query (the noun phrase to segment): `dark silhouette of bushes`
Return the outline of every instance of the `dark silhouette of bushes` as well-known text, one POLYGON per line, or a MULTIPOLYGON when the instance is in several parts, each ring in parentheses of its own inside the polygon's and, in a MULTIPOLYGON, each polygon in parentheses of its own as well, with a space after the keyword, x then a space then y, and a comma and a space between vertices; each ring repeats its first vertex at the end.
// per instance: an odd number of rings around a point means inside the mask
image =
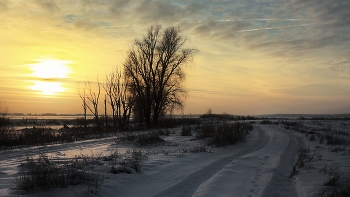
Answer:
POLYGON ((197 118, 192 118, 188 117, 190 118, 163 118, 158 120, 157 128, 173 128, 182 125, 186 125, 184 124, 190 125, 199 124, 200 122, 201 121, 197 118))
POLYGON ((49 127, 43 126, 36 126, 32 128, 28 128, 20 130, 16 130, 12 127, 0 127, 0 148, 6 149, 15 147, 19 148, 19 147, 35 145, 36 146, 55 143, 67 143, 77 141, 99 138, 105 137, 108 133, 104 130, 94 127, 83 128, 81 127, 64 128, 57 130, 55 130, 49 127))
MULTIPOLYGON (((124 167, 124 171, 121 171, 128 173, 127 167, 131 168, 135 170, 135 172, 141 172, 142 163, 146 160, 148 159, 148 158, 145 153, 144 154, 141 150, 137 150, 133 149, 135 150, 127 150, 127 151, 123 156, 122 154, 121 160, 117 163, 120 165, 124 167)), ((114 165, 111 170, 112 173, 119 173, 116 169, 114 165)))
POLYGON ((164 142, 164 139, 159 136, 162 135, 169 135, 170 133, 169 131, 157 130, 150 132, 146 132, 135 134, 126 134, 123 138, 122 136, 121 140, 126 140, 134 142, 139 146, 144 146, 161 143, 162 142, 164 142))
POLYGON ((33 127, 33 129, 26 129, 21 132, 21 135, 22 139, 25 139, 26 144, 31 145, 43 145, 46 143, 54 142, 56 137, 53 129, 49 127, 33 127))
POLYGON ((247 136, 253 128, 252 124, 236 121, 238 122, 232 123, 208 123, 203 125, 197 132, 196 137, 200 139, 206 138, 210 138, 207 141, 207 145, 224 146, 228 145, 232 145, 238 142, 244 142, 247 136))
POLYGON ((9 118, 7 117, 0 117, 0 127, 5 127, 11 125, 11 122, 9 118))
POLYGON ((323 186, 329 186, 329 189, 323 192, 320 196, 323 197, 346 197, 350 196, 350 182, 349 173, 340 170, 339 166, 340 165, 335 163, 329 166, 326 165, 319 171, 325 174, 329 174, 327 179, 323 184, 323 186))
POLYGON ((327 140, 327 144, 330 145, 341 145, 346 144, 346 140, 343 136, 331 135, 326 135, 325 137, 327 140))
POLYGON ((183 126, 181 132, 181 136, 192 136, 191 129, 191 127, 189 126, 183 126))
POLYGON ((259 123, 265 125, 270 124, 274 124, 272 121, 268 120, 263 120, 259 123))
POLYGON ((4 127, 0 127, 0 148, 9 147, 20 145, 22 145, 25 143, 23 138, 19 132, 17 131, 12 127, 7 127, 8 126, 4 127))
POLYGON ((162 139, 157 131, 153 131, 155 132, 147 133, 143 133, 137 137, 136 141, 138 145, 143 146, 159 143, 164 141, 164 139, 162 139))
POLYGON ((47 190, 55 188, 65 188, 69 185, 75 185, 83 183, 87 183, 89 187, 87 191, 97 194, 99 190, 103 180, 104 179, 100 177, 87 172, 84 168, 89 164, 85 162, 89 159, 87 157, 81 158, 76 157, 72 159, 67 162, 58 162, 51 159, 44 154, 39 154, 39 157, 28 157, 20 166, 20 170, 18 175, 15 181, 17 188, 24 190, 28 192, 34 192, 38 190, 47 190), (90 187, 90 185, 94 185, 94 187, 90 187))
POLYGON ((308 165, 313 159, 315 155, 310 155, 310 151, 309 147, 299 147, 298 152, 298 153, 295 159, 292 167, 292 171, 290 175, 290 178, 292 178, 296 175, 297 175, 300 170, 308 165))
POLYGON ((224 114, 217 114, 208 112, 205 114, 200 115, 200 118, 203 119, 207 119, 224 120, 255 120, 258 118, 251 116, 240 116, 223 113, 224 114))

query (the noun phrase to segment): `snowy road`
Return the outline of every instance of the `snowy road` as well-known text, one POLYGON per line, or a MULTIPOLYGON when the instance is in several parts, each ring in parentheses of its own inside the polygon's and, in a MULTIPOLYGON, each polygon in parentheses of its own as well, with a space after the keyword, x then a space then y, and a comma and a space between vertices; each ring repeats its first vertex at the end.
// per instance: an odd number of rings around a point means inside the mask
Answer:
MULTIPOLYGON (((142 196, 149 197, 184 197, 191 196, 196 197, 229 196, 233 197, 276 196, 297 196, 295 185, 289 178, 295 156, 301 140, 284 129, 274 125, 262 125, 256 124, 253 131, 248 137, 246 143, 240 143, 235 145, 217 149, 212 153, 187 154, 175 156, 158 153, 165 151, 172 151, 192 147, 198 141, 192 141, 193 137, 184 137, 179 135, 182 129, 178 129, 177 134, 165 137, 166 141, 171 142, 177 146, 169 146, 151 147, 149 151, 148 160, 144 163, 140 174, 120 174, 114 175, 109 172, 109 168, 100 168, 106 171, 98 171, 106 177, 98 196, 119 196, 138 197, 142 196)), ((59 156, 71 157, 77 154, 82 150, 94 152, 105 151, 113 144, 116 138, 100 139, 66 144, 27 148, 10 151, 0 151, 0 196, 13 196, 10 188, 14 187, 13 183, 14 175, 18 169, 19 161, 29 155, 37 154, 41 152, 50 153, 54 156, 59 156)), ((81 194, 82 186, 76 186, 65 189, 58 189, 54 192, 50 192, 50 196, 85 196, 90 194, 81 194)), ((32 194, 28 196, 47 196, 46 192, 32 194)), ((118 145, 122 147, 130 144, 126 142, 118 145)))
POLYGON ((292 164, 299 145, 298 139, 287 131, 279 127, 273 126, 265 126, 259 125, 254 127, 258 130, 258 138, 254 144, 246 147, 242 150, 229 156, 221 158, 215 161, 190 174, 180 182, 155 195, 157 197, 167 196, 172 197, 185 196, 193 196, 197 197, 202 196, 245 196, 249 197, 256 196, 297 196, 294 185, 288 178, 292 168, 292 164))

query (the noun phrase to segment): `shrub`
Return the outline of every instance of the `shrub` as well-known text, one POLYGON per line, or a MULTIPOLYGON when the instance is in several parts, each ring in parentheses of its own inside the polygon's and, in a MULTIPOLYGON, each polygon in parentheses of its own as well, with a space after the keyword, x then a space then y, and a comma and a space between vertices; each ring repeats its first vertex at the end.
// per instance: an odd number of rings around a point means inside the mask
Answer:
POLYGON ((319 143, 322 144, 323 144, 323 143, 325 139, 325 137, 324 136, 320 136, 319 139, 319 143))
POLYGON ((164 142, 164 138, 163 140, 160 136, 160 134, 168 135, 171 133, 167 130, 165 131, 161 130, 158 130, 154 131, 146 133, 146 132, 138 134, 128 134, 121 138, 121 140, 126 140, 135 142, 137 145, 142 146, 150 145, 159 143, 164 142))
POLYGON ((327 144, 330 145, 341 145, 345 143, 347 141, 342 137, 334 135, 327 135, 326 138, 327 140, 327 144))
POLYGON ((164 129, 158 129, 157 131, 159 135, 169 136, 170 135, 170 131, 168 129, 162 130, 164 129))
POLYGON ((51 125, 59 125, 62 123, 58 120, 54 119, 48 119, 47 121, 46 119, 46 124, 51 125))
POLYGON ((143 146, 159 143, 164 141, 165 140, 161 138, 158 132, 154 131, 154 132, 147 133, 143 133, 141 134, 136 137, 136 142, 139 144, 137 145, 143 146))
POLYGON ((315 141, 316 139, 315 135, 312 134, 309 138, 309 141, 315 141))
POLYGON ((43 126, 37 126, 30 129, 26 129, 22 131, 22 136, 25 140, 26 138, 26 144, 31 145, 44 145, 44 144, 53 142, 55 138, 55 133, 54 133, 52 128, 43 126))
POLYGON ((136 140, 137 136, 138 135, 132 134, 126 134, 126 135, 122 137, 122 140, 132 141, 136 140))
POLYGON ((182 127, 181 136, 192 136, 191 129, 191 127, 189 126, 184 126, 182 127))
POLYGON ((326 191, 321 194, 322 197, 346 197, 350 196, 350 181, 349 174, 346 174, 340 171, 339 166, 339 164, 333 164, 328 167, 326 164, 321 170, 319 170, 325 174, 329 174, 327 179, 323 184, 323 186, 331 186, 329 190, 326 191))
POLYGON ((200 128, 196 133, 196 138, 197 138, 201 139, 214 137, 216 130, 215 132, 216 128, 215 125, 212 123, 206 123, 208 124, 203 124, 200 128))
POLYGON ((18 134, 15 130, 14 127, 6 126, 2 126, 4 127, 0 127, 0 143, 3 148, 6 147, 10 147, 15 146, 19 144, 21 143, 19 141, 22 139, 19 139, 18 134))
POLYGON ((211 152, 211 148, 209 151, 208 149, 204 144, 200 144, 202 145, 193 148, 188 151, 191 153, 198 153, 207 152, 211 152))
POLYGON ((346 149, 344 145, 343 148, 337 147, 338 146, 327 149, 331 152, 337 152, 342 151, 346 151, 346 149))
POLYGON ((290 178, 293 178, 300 170, 301 169, 307 166, 313 159, 315 155, 310 156, 310 151, 309 147, 307 148, 299 147, 297 156, 294 162, 292 167, 292 171, 290 175, 290 178))
MULTIPOLYGON (((233 120, 236 118, 233 115, 225 114, 226 113, 222 114, 207 113, 202 115, 201 114, 200 118, 205 119, 209 119, 224 120, 233 120)), ((236 119, 240 118, 241 117, 237 117, 236 119)))
POLYGON ((155 126, 159 128, 172 128, 176 127, 180 125, 189 124, 199 124, 200 122, 201 121, 197 118, 191 117, 184 117, 180 118, 165 118, 159 119, 157 126, 156 124, 155 126))
POLYGON ((64 188, 70 185, 74 185, 82 183, 86 183, 89 185, 100 185, 101 181, 100 177, 90 174, 85 170, 85 164, 81 162, 85 159, 80 159, 76 158, 70 161, 64 163, 60 163, 51 159, 44 154, 39 154, 37 158, 31 157, 27 158, 24 163, 20 164, 20 171, 18 176, 15 181, 18 188, 24 190, 28 192, 33 192, 39 189, 46 190, 54 188, 64 188))
MULTIPOLYGON (((118 164, 124 167, 124 172, 129 172, 131 171, 126 168, 128 167, 133 169, 137 172, 139 172, 141 171, 141 167, 143 162, 149 158, 140 150, 127 150, 127 151, 122 157, 121 161, 118 162, 118 164)), ((112 168, 112 173, 116 171, 117 168, 116 168, 114 164, 112 168)))
POLYGON ((223 123, 214 125, 213 123, 203 125, 199 131, 197 131, 197 133, 196 137, 201 139, 204 138, 210 138, 208 139, 207 140, 207 145, 212 145, 221 146, 232 145, 238 142, 244 142, 247 134, 249 134, 249 131, 253 129, 253 127, 247 123, 241 122, 236 122, 231 124, 227 123, 223 123))
POLYGON ((27 125, 38 125, 39 122, 37 118, 22 118, 21 123, 27 125))
POLYGON ((0 114, 0 127, 3 127, 11 125, 11 122, 9 118, 5 115, 1 114, 1 111, 0 114))
POLYGON ((267 124, 273 124, 273 122, 269 120, 264 120, 260 121, 260 124, 266 125, 267 124))

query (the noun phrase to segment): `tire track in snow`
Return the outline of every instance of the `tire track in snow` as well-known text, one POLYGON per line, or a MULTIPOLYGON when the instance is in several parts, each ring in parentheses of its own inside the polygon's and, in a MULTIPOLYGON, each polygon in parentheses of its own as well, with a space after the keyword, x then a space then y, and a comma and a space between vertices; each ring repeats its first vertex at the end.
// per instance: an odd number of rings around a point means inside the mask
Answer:
POLYGON ((248 147, 248 148, 233 155, 219 159, 200 169, 191 174, 186 177, 180 182, 155 195, 154 197, 183 197, 192 196, 199 186, 204 182, 210 178, 234 160, 243 155, 251 153, 263 148, 268 144, 269 138, 266 134, 264 130, 258 129, 259 133, 259 137, 256 143, 252 146, 248 147))
POLYGON ((289 180, 289 176, 298 146, 303 143, 300 138, 294 136, 284 129, 274 125, 263 125, 265 126, 256 125, 255 128, 259 133, 259 138, 255 144, 242 151, 227 157, 220 159, 214 161, 208 165, 194 172, 186 177, 180 182, 155 195, 155 197, 174 197, 183 196, 181 197, 191 196, 196 193, 199 196, 218 196, 264 196, 298 196, 294 184, 289 180), (243 178, 241 172, 238 170, 243 168, 251 168, 251 173, 247 173, 243 178), (225 184, 217 187, 221 182, 220 179, 227 177, 225 184), (231 193, 219 193, 226 191, 232 191, 232 188, 238 189, 231 193), (232 187, 228 190, 220 190, 219 187, 232 187), (197 193, 200 186, 201 188, 201 194, 197 193), (236 178, 230 177, 230 171, 236 178), (238 192, 240 186, 244 187, 238 192), (212 192, 212 189, 219 191, 212 192), (215 184, 216 186, 210 185, 215 184))
POLYGON ((294 183, 289 179, 295 157, 296 156, 298 147, 303 145, 302 139, 293 135, 289 132, 282 128, 277 126, 273 126, 274 129, 284 133, 289 137, 289 141, 280 158, 280 162, 277 167, 272 177, 261 196, 264 197, 273 197, 288 196, 293 197, 298 196, 294 183))

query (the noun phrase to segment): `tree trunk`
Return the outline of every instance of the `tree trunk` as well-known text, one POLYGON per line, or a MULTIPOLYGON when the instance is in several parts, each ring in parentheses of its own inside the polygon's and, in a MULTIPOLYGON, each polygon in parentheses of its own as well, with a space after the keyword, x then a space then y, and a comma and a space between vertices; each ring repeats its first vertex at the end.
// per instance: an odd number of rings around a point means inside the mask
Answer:
POLYGON ((106 93, 105 95, 104 103, 104 107, 105 111, 104 109, 105 115, 105 128, 107 128, 107 123, 108 125, 107 120, 107 110, 106 106, 107 108, 106 101, 106 93))

